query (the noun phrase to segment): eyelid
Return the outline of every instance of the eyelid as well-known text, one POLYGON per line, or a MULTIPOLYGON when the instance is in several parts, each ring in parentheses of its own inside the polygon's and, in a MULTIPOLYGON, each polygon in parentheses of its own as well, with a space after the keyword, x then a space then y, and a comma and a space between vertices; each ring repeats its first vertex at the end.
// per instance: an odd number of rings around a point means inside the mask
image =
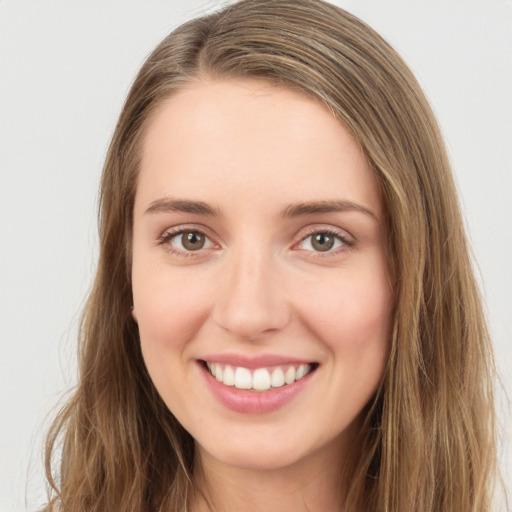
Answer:
MULTIPOLYGON (((194 224, 186 224, 166 228, 156 241, 156 245, 161 246, 168 252, 179 256, 192 257, 197 257, 212 249, 216 250, 222 248, 222 245, 216 241, 216 236, 211 234, 211 230, 202 225, 194 224), (195 251, 180 250, 168 243, 171 239, 187 231, 191 231, 200 233, 206 237, 211 243, 211 247, 202 248, 195 251)), ((314 257, 326 257, 339 255, 339 253, 353 248, 356 242, 353 236, 343 229, 331 225, 319 224, 304 227, 300 232, 298 241, 293 243, 292 249, 314 254, 314 257), (342 245, 334 249, 330 249, 324 252, 305 249, 299 247, 306 239, 315 234, 325 234, 336 238, 341 241, 342 245)))
POLYGON ((199 256, 205 252, 214 248, 216 249, 221 247, 219 243, 214 240, 214 236, 210 235, 210 230, 201 225, 187 224, 185 225, 180 225, 168 228, 160 235, 156 241, 156 245, 161 246, 168 252, 175 255, 189 257, 199 256), (188 231, 200 233, 205 236, 206 239, 210 241, 212 247, 207 247, 199 249, 196 251, 181 250, 173 246, 169 243, 173 238, 178 236, 183 233, 188 231))
POLYGON ((354 236, 350 234, 347 230, 328 224, 323 224, 320 223, 307 226, 301 230, 300 235, 301 240, 308 236, 312 234, 319 233, 330 233, 341 238, 346 240, 351 243, 355 243, 356 240, 354 236))
POLYGON ((313 257, 326 257, 338 255, 342 251, 352 249, 356 242, 354 238, 344 230, 330 225, 314 225, 306 227, 306 231, 300 234, 300 239, 292 246, 297 250, 301 250, 316 255, 313 257), (302 249, 298 246, 303 243, 306 239, 315 234, 325 234, 336 238, 342 242, 342 246, 325 252, 306 249, 302 249))

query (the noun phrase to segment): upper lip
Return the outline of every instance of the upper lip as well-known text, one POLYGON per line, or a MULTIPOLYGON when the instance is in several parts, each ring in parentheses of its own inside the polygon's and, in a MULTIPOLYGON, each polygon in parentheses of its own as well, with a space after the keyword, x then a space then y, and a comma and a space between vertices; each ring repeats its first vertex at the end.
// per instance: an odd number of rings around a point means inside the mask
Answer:
POLYGON ((302 364, 312 364, 314 361, 298 358, 274 354, 264 354, 253 356, 249 356, 238 354, 231 354, 211 354, 200 359, 203 361, 213 363, 213 362, 251 369, 283 365, 302 364))

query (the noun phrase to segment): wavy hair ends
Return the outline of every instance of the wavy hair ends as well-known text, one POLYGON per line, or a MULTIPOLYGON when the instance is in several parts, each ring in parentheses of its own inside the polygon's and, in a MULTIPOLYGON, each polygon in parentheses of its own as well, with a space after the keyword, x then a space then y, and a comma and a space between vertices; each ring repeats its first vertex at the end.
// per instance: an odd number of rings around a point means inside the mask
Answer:
POLYGON ((491 347, 473 272, 449 164, 437 123, 418 83, 396 52, 374 31, 349 13, 319 0, 245 0, 182 25, 162 41, 145 62, 131 88, 114 133, 103 170, 99 217, 100 255, 96 279, 81 321, 79 353, 79 382, 74 395, 58 416, 49 434, 46 451, 47 476, 50 483, 50 501, 44 510, 65 512, 186 510, 194 462, 193 441, 161 400, 146 371, 140 349, 137 328, 130 314, 131 297, 130 266, 132 217, 141 142, 146 124, 162 101, 194 80, 242 78, 263 80, 300 91, 321 103, 352 132, 374 171, 384 196, 390 268, 397 294, 392 346, 383 382, 367 413, 362 453, 350 483, 346 511, 449 512, 490 510, 493 478, 496 470, 491 347), (56 478, 52 462, 58 444, 63 452, 56 478))

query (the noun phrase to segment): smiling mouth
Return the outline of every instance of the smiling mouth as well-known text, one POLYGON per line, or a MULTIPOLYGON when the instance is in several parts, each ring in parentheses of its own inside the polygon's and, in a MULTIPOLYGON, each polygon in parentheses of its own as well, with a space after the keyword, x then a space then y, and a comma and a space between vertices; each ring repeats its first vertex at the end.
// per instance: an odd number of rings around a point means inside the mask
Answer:
POLYGON ((211 375, 219 382, 227 386, 233 387, 242 390, 261 392, 289 385, 300 380, 312 372, 318 367, 318 363, 281 365, 270 367, 265 367, 252 369, 215 362, 203 361, 204 366, 211 375))

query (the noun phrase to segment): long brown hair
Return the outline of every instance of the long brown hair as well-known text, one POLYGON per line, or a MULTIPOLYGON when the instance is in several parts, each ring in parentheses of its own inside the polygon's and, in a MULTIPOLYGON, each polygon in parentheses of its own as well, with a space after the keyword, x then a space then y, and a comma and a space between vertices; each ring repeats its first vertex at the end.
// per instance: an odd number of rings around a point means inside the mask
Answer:
POLYGON ((65 512, 185 510, 193 466, 193 441, 158 396, 145 367, 140 350, 137 327, 130 314, 131 298, 130 269, 132 217, 142 135, 148 119, 161 102, 198 76, 255 78, 298 90, 326 106, 353 133, 379 181, 385 202, 390 265, 396 282, 396 306, 391 352, 381 388, 367 410, 362 454, 350 483, 346 509, 394 512, 482 512, 490 509, 495 463, 495 445, 491 347, 472 268, 455 190, 444 145, 434 117, 418 83, 396 52, 372 29, 347 12, 319 0, 245 0, 182 25, 162 41, 145 62, 130 91, 113 136, 102 176, 99 219, 100 253, 98 271, 81 323, 79 354, 79 384, 73 396, 54 422, 47 441, 46 464, 51 496, 46 509, 65 512), (54 474, 51 462, 61 445, 60 467, 54 474))

